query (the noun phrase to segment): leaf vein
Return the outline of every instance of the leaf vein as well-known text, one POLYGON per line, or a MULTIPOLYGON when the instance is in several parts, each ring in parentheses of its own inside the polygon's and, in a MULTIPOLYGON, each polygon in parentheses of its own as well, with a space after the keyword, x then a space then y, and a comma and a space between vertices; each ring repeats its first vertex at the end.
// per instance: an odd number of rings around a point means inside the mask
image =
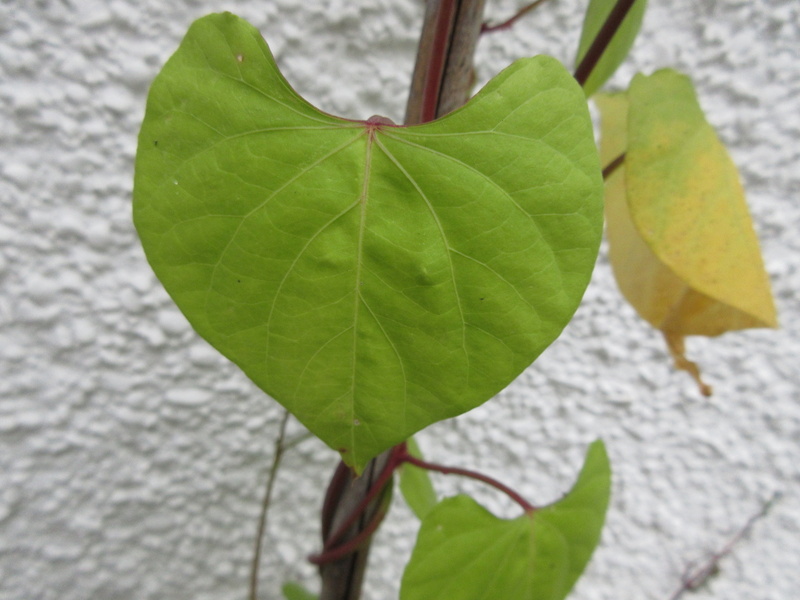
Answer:
POLYGON ((381 149, 391 161, 412 185, 423 200, 427 206, 436 224, 443 242, 444 246, 448 251, 447 256, 450 269, 451 280, 459 312, 462 328, 462 347, 467 363, 467 385, 469 385, 469 374, 471 370, 470 363, 470 355, 467 348, 466 335, 466 326, 463 305, 456 279, 455 272, 455 266, 449 252, 452 249, 441 222, 430 200, 421 188, 419 184, 380 140, 376 138, 376 142, 381 149))

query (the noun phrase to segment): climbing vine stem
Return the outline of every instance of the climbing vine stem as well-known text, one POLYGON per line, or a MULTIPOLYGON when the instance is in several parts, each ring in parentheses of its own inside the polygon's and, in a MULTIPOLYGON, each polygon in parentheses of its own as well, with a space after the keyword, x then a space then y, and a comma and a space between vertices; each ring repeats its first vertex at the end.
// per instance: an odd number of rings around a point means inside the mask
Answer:
POLYGON ((388 489, 395 471, 405 464, 430 471, 451 475, 458 475, 476 480, 495 488, 508 496, 528 514, 534 513, 538 509, 514 490, 489 476, 470 470, 457 467, 449 467, 426 461, 411 455, 408 451, 406 443, 402 443, 391 450, 387 461, 383 469, 367 491, 360 502, 334 532, 327 535, 322 553, 309 556, 309 562, 320 565, 327 564, 341 559, 361 548, 379 526, 387 511, 389 498, 388 489), (360 520, 375 500, 380 500, 381 506, 354 537, 346 538, 347 533, 360 520))

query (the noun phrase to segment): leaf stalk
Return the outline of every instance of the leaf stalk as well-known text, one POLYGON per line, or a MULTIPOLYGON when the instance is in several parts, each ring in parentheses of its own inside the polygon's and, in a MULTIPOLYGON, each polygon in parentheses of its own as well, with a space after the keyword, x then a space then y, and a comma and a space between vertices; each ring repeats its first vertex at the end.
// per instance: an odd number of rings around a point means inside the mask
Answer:
POLYGON ((402 458, 402 462, 411 464, 420 468, 444 474, 450 474, 464 476, 482 482, 495 488, 507 495, 514 501, 521 506, 526 514, 533 514, 538 508, 526 501, 522 496, 512 489, 498 481, 490 477, 477 472, 466 469, 455 467, 448 467, 425 461, 412 456, 407 453, 402 458))
POLYGON ((624 162, 626 155, 627 154, 623 152, 615 158, 607 165, 602 169, 602 176, 604 180, 607 180, 624 162))
POLYGON ((599 61, 636 0, 618 0, 575 71, 574 76, 580 85, 584 86, 599 61))

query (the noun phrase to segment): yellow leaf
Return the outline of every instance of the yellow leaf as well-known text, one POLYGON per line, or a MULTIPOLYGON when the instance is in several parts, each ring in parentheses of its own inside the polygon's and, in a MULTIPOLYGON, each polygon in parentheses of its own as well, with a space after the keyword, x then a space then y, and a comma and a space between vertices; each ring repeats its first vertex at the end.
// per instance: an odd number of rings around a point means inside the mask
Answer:
POLYGON ((663 332, 678 367, 689 371, 698 381, 707 396, 711 390, 700 381, 699 370, 683 356, 683 337, 690 335, 716 336, 729 331, 755 327, 777 327, 776 313, 761 255, 735 165, 703 115, 690 80, 673 70, 661 70, 648 77, 637 74, 628 92, 596 97, 602 116, 601 160, 607 165, 624 152, 624 162, 606 180, 606 214, 611 263, 621 292, 645 320, 663 332))

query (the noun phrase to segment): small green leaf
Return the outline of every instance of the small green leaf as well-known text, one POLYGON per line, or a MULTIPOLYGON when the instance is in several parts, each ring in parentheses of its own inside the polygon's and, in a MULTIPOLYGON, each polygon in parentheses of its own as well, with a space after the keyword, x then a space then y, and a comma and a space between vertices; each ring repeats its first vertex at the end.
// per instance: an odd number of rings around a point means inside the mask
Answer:
POLYGON ((519 61, 498 75, 462 109, 432 123, 408 128, 335 118, 314 108, 290 89, 258 31, 229 12, 196 21, 152 85, 138 145, 134 191, 134 220, 150 265, 195 329, 358 471, 371 458, 428 425, 474 408, 502 390, 559 335, 580 302, 593 267, 602 229, 602 178, 583 90, 557 60, 545 56, 519 61))
POLYGON ((308 591, 300 585, 294 582, 290 582, 283 585, 282 592, 286 600, 319 600, 318 596, 308 591))
POLYGON ((570 493, 556 503, 512 520, 498 519, 467 496, 458 496, 444 500, 431 511, 423 521, 414 551, 403 577, 400 600, 561 600, 566 597, 583 571, 599 541, 610 494, 610 468, 603 443, 598 441, 590 445, 582 471, 570 493))
MULTIPOLYGON (((401 468, 399 483, 401 492, 408 505, 419 519, 423 519, 437 503, 438 498, 427 470, 406 463, 401 468)), ((407 450, 410 455, 422 459, 422 454, 414 438, 408 438, 407 443, 407 450)))
MULTIPOLYGON (((637 0, 630 9, 627 15, 584 85, 584 90, 587 97, 591 96, 609 79, 624 60, 628 54, 640 29, 646 7, 646 0, 637 0)), ((576 59, 576 65, 580 63, 616 4, 618 0, 591 0, 585 16, 576 59)))

